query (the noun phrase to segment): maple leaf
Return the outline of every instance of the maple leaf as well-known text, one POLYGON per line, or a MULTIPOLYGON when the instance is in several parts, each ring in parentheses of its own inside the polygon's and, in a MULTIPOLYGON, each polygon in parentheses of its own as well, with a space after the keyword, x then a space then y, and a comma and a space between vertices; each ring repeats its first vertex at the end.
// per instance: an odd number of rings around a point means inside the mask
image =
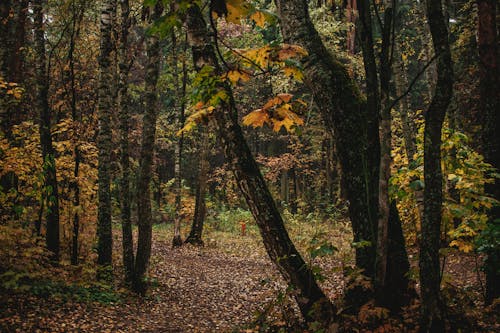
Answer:
POLYGON ((249 71, 241 69, 237 69, 235 70, 231 70, 225 73, 223 77, 223 79, 228 79, 231 83, 231 84, 235 85, 239 82, 245 82, 249 81, 251 77, 251 73, 249 71))
POLYGON ((254 128, 258 127, 262 127, 263 125, 269 121, 269 115, 265 110, 261 109, 258 109, 251 112, 243 118, 243 124, 246 126, 251 126, 254 128))
POLYGON ((226 21, 232 23, 237 24, 241 24, 241 20, 245 18, 249 15, 253 8, 251 4, 243 0, 226 0, 226 6, 227 10, 226 21))
POLYGON ((298 68, 296 67, 284 66, 282 70, 284 75, 290 78, 292 78, 300 82, 303 82, 303 78, 304 78, 302 71, 298 68))
POLYGON ((293 95, 285 93, 280 93, 282 94, 279 94, 275 97, 269 100, 266 103, 263 107, 262 109, 265 110, 271 109, 270 108, 284 103, 288 103, 291 99, 293 96, 293 95))

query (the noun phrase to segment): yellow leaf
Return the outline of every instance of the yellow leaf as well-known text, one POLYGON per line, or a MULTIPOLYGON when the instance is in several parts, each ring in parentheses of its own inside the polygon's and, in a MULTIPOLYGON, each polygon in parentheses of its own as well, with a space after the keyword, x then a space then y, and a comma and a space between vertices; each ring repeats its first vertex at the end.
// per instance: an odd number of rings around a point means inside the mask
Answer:
POLYGON ((264 28, 267 22, 269 22, 273 21, 274 17, 271 14, 258 10, 256 11, 250 15, 250 19, 252 19, 258 27, 264 28))
POLYGON ((246 82, 249 81, 251 77, 251 73, 247 71, 241 69, 237 69, 235 70, 231 70, 227 72, 224 76, 224 79, 228 79, 233 85, 237 84, 241 79, 242 82, 246 82))
POLYGON ((226 21, 232 23, 237 24, 241 24, 241 20, 248 16, 252 9, 252 5, 243 0, 226 0, 226 4, 227 12, 226 21))
POLYGON ((304 77, 302 71, 296 67, 292 67, 286 66, 283 69, 283 71, 284 75, 290 78, 292 78, 300 82, 302 82, 304 77))
POLYGON ((265 123, 269 121, 269 114, 264 110, 262 109, 258 109, 251 112, 243 118, 243 124, 246 126, 251 126, 254 128, 258 127, 262 127, 265 123))

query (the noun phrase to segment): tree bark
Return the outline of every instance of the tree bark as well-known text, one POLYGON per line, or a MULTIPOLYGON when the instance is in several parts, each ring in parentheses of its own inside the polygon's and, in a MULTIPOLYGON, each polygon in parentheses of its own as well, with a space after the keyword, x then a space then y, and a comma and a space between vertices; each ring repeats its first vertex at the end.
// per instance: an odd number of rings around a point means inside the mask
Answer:
POLYGON ((122 248, 123 250, 123 262, 125 273, 125 280, 129 283, 133 282, 134 264, 133 242, 130 201, 131 197, 130 191, 129 130, 129 102, 128 87, 129 65, 130 60, 128 54, 128 49, 129 43, 128 39, 130 26, 130 9, 128 0, 120 0, 121 15, 120 45, 118 50, 119 62, 119 88, 118 95, 120 126, 120 143, 121 179, 120 183, 121 199, 122 248))
POLYGON ((382 41, 380 57, 380 96, 381 100, 380 111, 380 127, 379 131, 380 141, 380 162, 378 194, 379 203, 378 208, 378 226, 377 243, 376 266, 375 283, 378 295, 377 298, 381 301, 388 293, 386 281, 388 248, 388 238, 390 207, 389 196, 389 181, 391 174, 391 151, 392 147, 391 142, 392 138, 391 127, 392 122, 391 115, 390 102, 391 58, 390 50, 393 45, 392 41, 393 31, 393 13, 392 0, 384 1, 384 24, 382 28, 382 41))
MULTIPOLYGON (((216 129, 224 148, 226 159, 231 166, 238 184, 255 219, 261 233, 266 250, 287 283, 297 291, 295 296, 300 310, 305 319, 310 322, 317 321, 327 327, 335 314, 334 307, 316 283, 313 273, 304 261, 289 237, 280 214, 246 142, 241 129, 237 121, 237 114, 230 88, 221 81, 218 85, 218 89, 223 90, 229 97, 229 101, 222 101, 213 114, 216 129)), ((192 48, 193 60, 195 68, 198 72, 205 66, 213 67, 215 76, 222 73, 202 15, 198 6, 193 4, 187 12, 186 23, 189 42, 192 48)))
POLYGON ((43 26, 43 0, 33 0, 33 6, 35 37, 35 52, 37 61, 36 66, 36 107, 39 114, 39 119, 40 142, 42 149, 44 180, 43 196, 46 203, 46 244, 48 249, 52 254, 52 258, 55 262, 59 260, 60 241, 59 220, 59 209, 58 186, 56 174, 55 153, 52 143, 51 128, 51 114, 48 102, 48 93, 49 89, 48 78, 48 74, 46 69, 45 32, 43 26))
POLYGON ((424 217, 422 223, 420 254, 419 260, 422 304, 421 332, 444 332, 444 317, 440 295, 440 264, 439 259, 440 237, 440 229, 442 217, 442 189, 443 179, 441 165, 441 137, 442 127, 446 112, 452 96, 453 72, 450 48, 448 38, 448 32, 443 13, 441 1, 427 0, 426 4, 428 20, 435 52, 437 56, 437 80, 432 100, 425 114, 424 143, 424 217))
MULTIPOLYGON (((498 66, 498 40, 496 22, 496 14, 497 2, 494 0, 478 0, 478 36, 480 80, 480 106, 483 117, 483 147, 485 160, 498 170, 500 169, 500 142, 499 138, 500 128, 499 110, 498 110, 500 94, 498 90, 500 89, 498 78, 499 73, 498 66)), ((486 284, 486 303, 491 304, 495 298, 500 297, 500 249, 498 246, 493 246, 486 251, 487 257, 485 262, 486 284)), ((489 211, 488 229, 493 230, 498 227, 500 216, 500 206, 496 205, 489 211)), ((500 183, 497 176, 494 183, 485 185, 485 192, 490 196, 500 201, 500 183)))
POLYGON ((79 137, 81 126, 81 115, 77 110, 77 97, 75 77, 75 66, 74 53, 76 45, 76 39, 79 37, 80 25, 84 12, 84 8, 77 8, 75 0, 73 0, 71 4, 72 18, 70 40, 68 52, 68 68, 67 79, 69 83, 68 99, 70 103, 71 114, 73 123, 73 127, 74 163, 73 179, 70 184, 71 189, 73 192, 73 198, 72 202, 73 208, 73 227, 71 253, 71 263, 76 266, 79 260, 78 256, 80 223, 79 215, 80 197, 80 190, 78 182, 79 172, 79 168, 81 157, 79 142, 79 137))
MULTIPOLYGON (((354 241, 360 245, 356 247, 356 263, 359 268, 363 269, 366 276, 373 277, 375 260, 374 247, 376 240, 376 223, 377 201, 373 202, 370 182, 373 178, 373 168, 378 169, 374 162, 371 148, 368 143, 368 118, 375 117, 367 113, 366 102, 353 79, 349 75, 345 67, 329 53, 323 44, 308 15, 307 1, 301 0, 292 0, 288 1, 276 0, 279 15, 281 19, 281 27, 285 42, 302 46, 308 51, 309 55, 303 62, 306 83, 314 94, 315 99, 327 128, 335 138, 339 161, 343 172, 342 178, 346 196, 349 201, 349 212, 354 234, 354 241)), ((374 177, 378 180, 378 171, 374 177)))
MULTIPOLYGON (((152 169, 158 107, 157 84, 159 76, 160 66, 160 48, 158 36, 152 35, 147 37, 146 41, 147 45, 147 57, 145 88, 145 110, 143 120, 142 139, 139 172, 137 186, 138 222, 138 240, 133 287, 136 292, 145 294, 147 286, 144 280, 144 276, 146 272, 151 254, 152 238, 152 220, 151 203, 150 184, 152 176, 152 169)), ((159 17, 163 9, 160 5, 156 5, 153 11, 152 22, 159 17)))
POLYGON ((201 154, 199 166, 198 183, 195 202, 195 210, 191 230, 189 235, 185 241, 185 243, 189 243, 195 245, 203 245, 202 234, 204 221, 206 213, 205 197, 207 186, 207 180, 209 169, 209 154, 210 152, 209 127, 203 129, 203 135, 201 150, 201 154))
POLYGON ((97 249, 98 255, 98 263, 101 267, 99 275, 103 278, 108 278, 108 274, 111 272, 110 267, 112 264, 112 232, 111 209, 111 197, 110 190, 111 176, 110 172, 112 143, 111 118, 112 110, 112 93, 111 89, 113 76, 112 73, 112 59, 111 54, 113 50, 112 31, 112 26, 116 9, 116 0, 103 0, 101 6, 100 29, 100 39, 99 70, 98 105, 98 109, 99 131, 97 141, 97 145, 99 153, 98 160, 98 222, 97 229, 98 245, 97 249), (104 273, 103 269, 109 271, 104 273))
MULTIPOLYGON (((182 207, 182 161, 183 151, 184 135, 182 132, 178 138, 178 141, 175 147, 175 163, 174 167, 175 183, 175 206, 174 229, 174 236, 172 242, 172 247, 178 247, 183 244, 180 230, 182 217, 181 215, 182 207)), ((178 41, 174 30, 172 34, 173 73, 173 77, 175 90, 176 100, 174 103, 174 109, 178 111, 177 120, 177 129, 180 130, 184 127, 184 102, 182 101, 185 97, 184 94, 186 78, 184 74, 182 88, 180 87, 179 80, 178 65, 177 42, 178 41)))

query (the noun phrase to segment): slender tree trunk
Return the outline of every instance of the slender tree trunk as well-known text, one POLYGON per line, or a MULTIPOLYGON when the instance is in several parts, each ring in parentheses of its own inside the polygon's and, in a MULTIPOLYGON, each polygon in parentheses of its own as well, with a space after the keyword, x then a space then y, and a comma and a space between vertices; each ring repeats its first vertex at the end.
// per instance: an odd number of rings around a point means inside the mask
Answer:
POLYGON ((111 197, 110 190, 111 176, 110 172, 112 143, 111 118, 112 110, 112 59, 111 55, 113 48, 112 35, 112 26, 116 9, 116 0, 103 0, 101 6, 100 29, 101 37, 100 35, 99 74, 98 104, 99 134, 98 132, 97 144, 99 152, 98 161, 98 223, 97 228, 98 246, 97 250, 98 254, 98 263, 101 267, 99 275, 103 278, 109 278, 108 274, 111 272, 110 268, 112 264, 112 232, 111 209, 111 197), (109 271, 104 273, 103 269, 109 271))
POLYGON ((58 187, 56 173, 55 154, 52 143, 51 128, 51 114, 48 102, 48 92, 49 88, 48 75, 46 68, 45 38, 44 36, 45 32, 43 26, 43 9, 42 0, 33 0, 33 6, 35 37, 35 52, 37 60, 36 65, 36 107, 40 117, 39 129, 40 133, 40 141, 42 149, 44 180, 44 187, 43 194, 46 205, 46 241, 47 247, 52 253, 52 258, 55 262, 59 260, 60 241, 59 220, 59 208, 58 187))
MULTIPOLYGON (((481 96, 480 105, 483 118, 483 145, 485 160, 498 170, 500 170, 500 143, 499 136, 500 130, 499 125, 500 121, 498 108, 500 95, 498 60, 498 40, 496 23, 497 1, 493 0, 478 0, 478 37, 480 64, 480 92, 481 96)), ((491 304, 495 298, 500 297, 500 249, 497 245, 489 249, 485 263, 486 283, 486 303, 491 304)), ((500 216, 500 206, 496 205, 489 211, 488 229, 493 230, 498 227, 500 216)), ((485 192, 500 202, 500 182, 497 176, 494 183, 485 185, 485 192)))
MULTIPOLYGON (((147 45, 147 58, 145 88, 145 110, 143 119, 142 140, 137 188, 138 220, 138 225, 139 229, 137 251, 135 265, 135 273, 133 285, 134 290, 142 294, 146 292, 147 286, 144 280, 144 276, 147 270, 151 254, 152 238, 152 222, 151 201, 150 184, 152 176, 152 168, 154 152, 154 147, 158 109, 157 85, 160 68, 160 57, 161 51, 158 38, 157 36, 152 35, 147 37, 146 41, 147 45)), ((161 15, 162 6, 156 5, 152 17, 152 22, 161 15)))
POLYGON ((205 197, 207 186, 207 180, 209 169, 209 154, 210 152, 209 127, 203 129, 203 137, 202 141, 201 154, 199 166, 198 185, 196 192, 195 210, 191 230, 189 235, 185 241, 185 243, 189 243, 195 245, 203 245, 202 234, 204 221, 206 213, 205 197))
MULTIPOLYGON (((184 137, 182 132, 178 138, 178 141, 175 147, 175 164, 174 168, 175 180, 175 207, 174 230, 174 236, 172 242, 173 247, 178 247, 183 244, 180 230, 182 217, 181 215, 182 207, 182 161, 184 137)), ((174 103, 174 109, 178 110, 177 125, 178 130, 182 129, 184 125, 184 102, 182 101, 184 98, 184 93, 181 89, 179 82, 177 44, 177 39, 174 30, 172 34, 173 69, 174 83, 176 99, 174 103)), ((184 74, 183 83, 183 88, 185 88, 186 78, 184 74)))
POLYGON ((435 52, 437 56, 437 80, 433 98, 425 114, 424 145, 424 218, 422 222, 422 232, 419 261, 422 305, 421 332, 444 332, 444 322, 443 311, 440 296, 440 263, 439 259, 440 237, 440 229, 442 217, 442 188, 443 180, 441 166, 441 137, 442 127, 446 112, 452 96, 453 72, 447 27, 444 18, 441 1, 427 0, 426 4, 428 20, 435 52))
MULTIPOLYGON (((308 322, 317 321, 327 327, 335 314, 332 303, 328 299, 316 283, 313 273, 304 261, 289 237, 280 214, 246 142, 241 129, 237 121, 237 114, 230 87, 220 82, 218 88, 224 91, 229 97, 229 101, 222 101, 213 114, 217 132, 220 138, 224 148, 226 159, 230 164, 238 184, 255 219, 261 233, 265 247, 272 261, 274 262, 287 283, 296 290, 296 298, 300 311, 308 322)), ((198 6, 193 4, 187 12, 186 23, 188 31, 188 39, 192 48, 193 62, 198 72, 205 66, 213 67, 215 76, 221 75, 221 70, 202 15, 198 6)))
POLYGON ((387 294, 386 285, 387 262, 388 250, 388 237, 390 208, 389 195, 389 180, 391 173, 391 141, 392 137, 391 128, 390 90, 391 58, 392 37, 393 17, 393 13, 392 0, 384 1, 384 25, 382 28, 382 41, 380 59, 380 94, 381 100, 379 137, 380 135, 380 157, 379 184, 378 191, 379 207, 376 267, 375 282, 378 293, 377 297, 380 301, 387 294))
POLYGON ((121 22, 119 56, 119 89, 118 93, 120 126, 120 142, 121 180, 120 184, 121 198, 122 250, 123 248, 123 262, 125 273, 125 280, 129 283, 133 281, 134 265, 133 240, 132 229, 130 200, 131 202, 130 185, 129 136, 129 103, 128 86, 129 66, 130 60, 128 54, 128 48, 129 44, 128 40, 130 25, 130 9, 128 0, 120 0, 121 12, 121 22))
POLYGON ((80 29, 80 24, 83 17, 84 9, 81 8, 77 9, 75 0, 72 0, 71 6, 72 14, 72 26, 70 38, 70 43, 68 51, 68 65, 69 69, 67 74, 70 87, 69 88, 69 96, 70 106, 73 124, 73 131, 74 159, 75 165, 73 175, 74 179, 71 181, 70 186, 73 193, 73 227, 71 253, 71 262, 74 266, 78 264, 78 255, 79 243, 78 245, 80 226, 79 212, 80 200, 80 189, 78 184, 79 168, 81 157, 79 142, 79 136, 81 128, 81 115, 78 114, 77 107, 77 98, 75 78, 75 69, 74 52, 76 44, 76 38, 78 38, 80 29))

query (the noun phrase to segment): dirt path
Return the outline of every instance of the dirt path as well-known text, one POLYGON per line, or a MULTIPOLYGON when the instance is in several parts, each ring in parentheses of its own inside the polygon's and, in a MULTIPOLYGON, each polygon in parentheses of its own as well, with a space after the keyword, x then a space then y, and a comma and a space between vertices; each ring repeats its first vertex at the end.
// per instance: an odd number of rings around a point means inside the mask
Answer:
POLYGON ((154 258, 151 275, 155 284, 149 295, 144 299, 134 297, 122 303, 114 305, 88 304, 61 301, 30 296, 10 296, 0 302, 2 309, 0 317, 0 332, 211 332, 228 331, 252 321, 255 312, 275 297, 279 279, 273 266, 267 258, 258 259, 248 255, 232 256, 215 249, 199 249, 189 246, 173 250, 166 241, 156 241, 153 248, 154 258))

